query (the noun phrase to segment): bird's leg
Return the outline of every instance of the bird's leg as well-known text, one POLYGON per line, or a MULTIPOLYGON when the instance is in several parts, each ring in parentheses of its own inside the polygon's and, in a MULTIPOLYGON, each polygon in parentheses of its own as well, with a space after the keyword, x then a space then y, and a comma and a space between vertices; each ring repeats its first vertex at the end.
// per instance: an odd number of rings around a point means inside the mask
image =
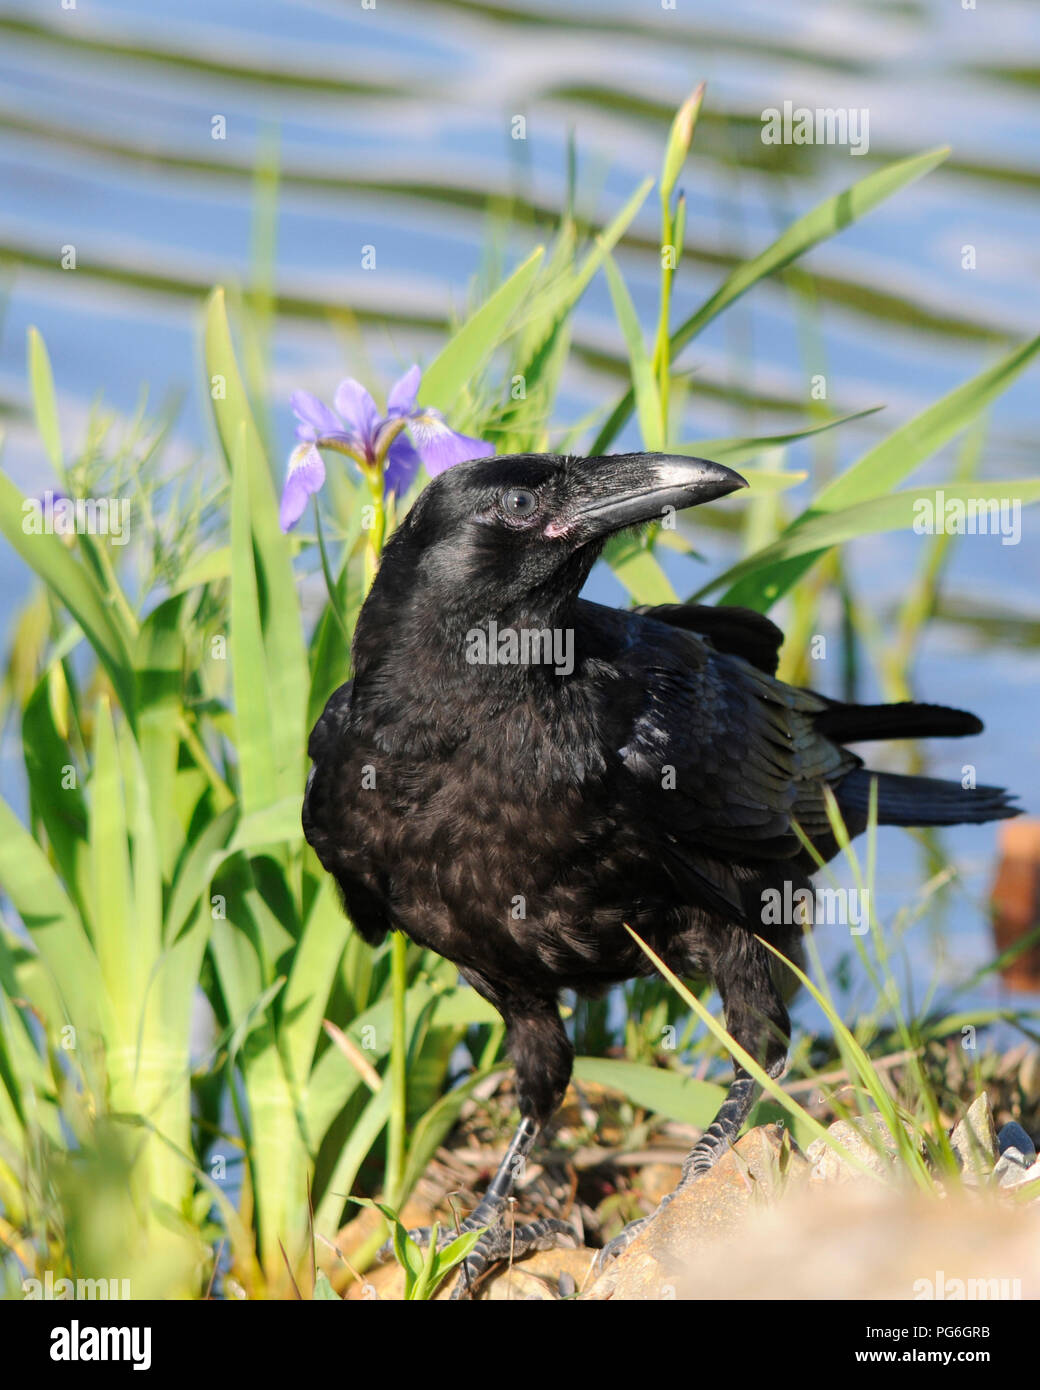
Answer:
POLYGON ((475 1283, 493 1263, 554 1247, 558 1235, 574 1237, 573 1228, 557 1218, 542 1218, 520 1225, 513 1225, 508 1218, 508 1206, 514 1183, 538 1134, 538 1126, 530 1118, 522 1118, 505 1155, 480 1202, 462 1225, 463 1230, 486 1228, 462 1266, 460 1275, 452 1294, 453 1301, 469 1296, 475 1283))
MULTIPOLYGON (((538 1134, 538 1126, 528 1118, 522 1118, 502 1160, 486 1191, 472 1212, 460 1222, 457 1230, 447 1228, 438 1235, 438 1248, 443 1248, 463 1233, 482 1230, 482 1234, 461 1267, 461 1274, 452 1295, 453 1299, 466 1297, 477 1280, 496 1262, 522 1256, 533 1251, 552 1248, 558 1235, 574 1236, 574 1232, 567 1224, 554 1218, 544 1218, 520 1225, 513 1225, 508 1219, 509 1201, 515 1181, 538 1134)), ((409 1237, 419 1245, 429 1245, 431 1228, 425 1227, 409 1231, 409 1237)))
MULTIPOLYGON (((460 1233, 485 1229, 462 1264, 451 1300, 469 1298, 477 1281, 495 1263, 553 1247, 560 1235, 575 1239, 573 1228, 557 1218, 543 1218, 517 1226, 509 1220, 509 1199, 541 1127, 559 1105, 569 1079, 573 1053, 553 1003, 547 1007, 527 1010, 520 1016, 502 1009, 509 1029, 509 1048, 517 1068, 517 1088, 521 1119, 502 1160, 477 1206, 460 1224, 459 1232, 448 1230, 439 1235, 438 1247, 447 1245, 460 1233)), ((430 1230, 425 1228, 408 1233, 419 1244, 429 1244, 430 1230)))
MULTIPOLYGON (((724 953, 713 962, 712 974, 721 994, 729 1033, 748 1051, 759 1058, 771 1079, 783 1073, 790 1025, 788 1015, 774 982, 770 958, 759 942, 743 930, 732 937, 724 953)), ((630 1223, 599 1252, 597 1271, 615 1259, 673 1198, 716 1164, 736 1140, 756 1100, 757 1082, 742 1068, 735 1065, 735 1075, 720 1108, 683 1163, 681 1180, 673 1191, 664 1197, 653 1214, 630 1223)))
POLYGON ((702 1173, 709 1170, 735 1141, 754 1104, 758 1085, 750 1075, 738 1068, 737 1073, 717 1114, 684 1161, 679 1188, 683 1187, 702 1173))

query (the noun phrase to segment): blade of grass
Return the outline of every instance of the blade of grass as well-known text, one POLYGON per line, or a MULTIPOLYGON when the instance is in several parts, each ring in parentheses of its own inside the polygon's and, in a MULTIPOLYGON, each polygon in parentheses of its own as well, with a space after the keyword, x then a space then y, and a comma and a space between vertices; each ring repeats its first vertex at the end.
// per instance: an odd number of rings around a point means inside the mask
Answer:
POLYGON ((544 247, 538 247, 464 324, 423 372, 421 391, 424 404, 438 405, 442 410, 448 411, 459 393, 508 334, 520 324, 515 322, 517 312, 534 284, 544 255, 544 247))
MULTIPOLYGON (((841 193, 828 198, 795 222, 763 252, 738 266, 708 300, 672 334, 669 345, 672 358, 722 311, 761 280, 782 268, 814 246, 834 235, 861 218, 887 198, 929 172, 949 156, 948 146, 895 162, 867 176, 841 193)), ((634 393, 630 389, 619 402, 589 449, 591 455, 605 453, 630 416, 634 402, 634 393)))
POLYGON ((850 1165, 876 1181, 878 1176, 858 1156, 851 1153, 828 1133, 827 1129, 797 1103, 725 1029, 686 986, 627 923, 625 928, 661 974, 671 985, 704 1025, 748 1074, 789 1113, 817 1137, 822 1139, 850 1165))

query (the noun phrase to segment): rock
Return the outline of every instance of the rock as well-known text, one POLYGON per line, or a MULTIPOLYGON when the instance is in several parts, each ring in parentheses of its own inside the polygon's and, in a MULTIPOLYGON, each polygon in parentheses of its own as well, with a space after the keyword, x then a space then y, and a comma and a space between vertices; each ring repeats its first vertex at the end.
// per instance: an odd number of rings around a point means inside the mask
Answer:
POLYGON ((1009 1188, 1040 1179, 1040 1168, 1035 1161, 1035 1155, 1027 1156, 1014 1147, 1009 1147, 1001 1156, 994 1167, 991 1176, 991 1181, 1001 1188, 1009 1188))
POLYGON ((916 1299, 964 1300, 973 1298, 1031 1300, 1040 1297, 1040 1206, 1014 1207, 991 1192, 970 1202, 957 1191, 944 1200, 878 1183, 818 1184, 797 1182, 778 1202, 760 1204, 751 1199, 742 1220, 687 1248, 685 1260, 677 1247, 670 1280, 658 1282, 656 1294, 649 1277, 640 1290, 627 1280, 606 1284, 609 1273, 590 1287, 586 1298, 650 1298, 707 1301, 710 1308, 730 1300, 744 1307, 758 1300, 894 1300, 903 1304, 916 1299))
MULTIPOLYGON (((856 1117, 849 1121, 836 1121, 829 1126, 828 1132, 852 1157, 857 1158, 873 1173, 881 1177, 892 1175, 897 1149, 896 1141, 879 1114, 872 1115, 856 1117)), ((865 1176, 862 1172, 828 1144, 826 1140, 820 1138, 811 1142, 806 1151, 806 1157, 811 1167, 810 1177, 812 1182, 850 1182, 865 1176)), ((905 1125, 908 1134, 914 1135, 910 1125, 905 1125)))
POLYGON ((655 1206, 678 1186, 682 1172, 680 1165, 661 1163, 648 1163, 643 1166, 639 1173, 639 1187, 651 1203, 655 1206))
POLYGON ((579 1291, 588 1280, 597 1252, 583 1248, 578 1250, 564 1249, 536 1252, 522 1261, 491 1275, 482 1283, 478 1298, 482 1301, 556 1301, 565 1296, 571 1287, 579 1291))
POLYGON ((723 1238, 739 1226, 751 1207, 774 1199, 792 1177, 797 1177, 808 1169, 804 1157, 788 1145, 785 1132, 776 1124, 752 1129, 708 1172, 676 1193, 667 1206, 660 1210, 620 1256, 592 1284, 582 1297, 594 1300, 614 1298, 633 1301, 666 1300, 676 1296, 698 1251, 714 1239, 723 1238))
POLYGON ((1036 1157, 1036 1149, 1030 1137, 1021 1125, 1013 1121, 1003 1125, 997 1135, 998 1148, 1001 1155, 1012 1149, 1016 1150, 1031 1159, 1036 1157))
MULTIPOLYGON (((566 1288, 568 1279, 579 1291, 588 1280, 597 1252, 590 1249, 559 1248, 534 1253, 511 1266, 503 1265, 481 1281, 477 1294, 477 1301, 554 1301, 566 1295, 559 1289, 562 1277, 566 1288)), ((402 1301, 404 1289, 404 1273, 395 1260, 376 1266, 365 1275, 363 1283, 354 1282, 343 1292, 347 1301, 362 1300, 402 1301)), ((448 1301, 459 1273, 455 1270, 442 1284, 434 1296, 434 1301, 448 1301)))
POLYGON ((1032 1104, 1040 1103, 1040 1049, 1031 1049, 1025 1056, 1019 1069, 1018 1080, 1025 1101, 1032 1104))
POLYGON ((966 1172, 979 1174, 989 1172, 999 1156, 998 1142, 988 1095, 984 1091, 971 1105, 963 1118, 954 1129, 950 1137, 950 1143, 966 1172))

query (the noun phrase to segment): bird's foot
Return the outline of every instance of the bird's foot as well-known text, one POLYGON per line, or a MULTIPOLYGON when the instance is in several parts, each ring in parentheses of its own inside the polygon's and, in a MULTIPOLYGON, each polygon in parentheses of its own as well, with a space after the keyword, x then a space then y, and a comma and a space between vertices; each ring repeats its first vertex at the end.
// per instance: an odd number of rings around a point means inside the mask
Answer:
MULTIPOLYGON (((512 1261, 535 1251, 552 1249, 561 1235, 577 1242, 576 1232, 568 1224, 555 1218, 541 1218, 525 1224, 514 1224, 506 1201, 491 1201, 484 1199, 459 1225, 458 1230, 446 1229, 438 1232, 437 1247, 441 1251, 461 1234, 478 1231, 482 1233, 466 1258, 458 1268, 458 1277, 451 1295, 451 1301, 468 1299, 473 1296, 477 1284, 492 1266, 503 1261, 512 1261)), ((428 1248, 432 1232, 430 1227, 409 1230, 408 1237, 421 1247, 428 1248)), ((383 1259, 394 1250, 391 1241, 379 1253, 383 1259)))
POLYGON ((651 1215, 629 1222, 619 1234, 607 1243, 600 1251, 596 1259, 593 1272, 595 1277, 604 1272, 608 1267, 661 1212, 674 1198, 677 1194, 713 1167, 728 1146, 710 1142, 696 1145, 684 1161, 681 1179, 676 1188, 665 1196, 651 1215))
POLYGON ((617 1236, 613 1238, 599 1251, 594 1265, 593 1278, 605 1271, 609 1265, 631 1245, 634 1240, 672 1200, 674 1192, 666 1195, 651 1214, 628 1223, 617 1236))

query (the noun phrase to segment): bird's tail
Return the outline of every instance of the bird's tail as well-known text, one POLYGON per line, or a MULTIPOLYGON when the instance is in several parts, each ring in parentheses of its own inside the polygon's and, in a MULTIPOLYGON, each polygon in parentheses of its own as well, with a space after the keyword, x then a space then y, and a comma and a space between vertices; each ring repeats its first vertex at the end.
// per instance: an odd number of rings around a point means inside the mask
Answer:
POLYGON ((841 743, 922 737, 957 737, 982 733, 983 723, 974 714, 942 706, 913 702, 876 705, 847 704, 828 700, 827 705, 814 719, 815 728, 832 742, 841 743))
POLYGON ((918 776, 873 771, 860 767, 844 777, 837 792, 839 806, 846 819, 865 822, 869 809, 871 781, 877 781, 878 824, 918 827, 981 823, 1014 817, 1022 811, 1011 802, 1011 794, 1001 788, 989 786, 966 788, 955 782, 918 776))

